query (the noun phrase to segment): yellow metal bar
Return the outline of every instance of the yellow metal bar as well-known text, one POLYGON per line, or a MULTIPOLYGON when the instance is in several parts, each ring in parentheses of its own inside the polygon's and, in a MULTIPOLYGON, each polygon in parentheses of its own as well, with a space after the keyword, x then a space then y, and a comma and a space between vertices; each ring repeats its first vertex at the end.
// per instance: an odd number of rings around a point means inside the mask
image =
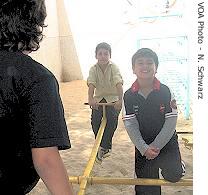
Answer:
MULTIPOLYGON (((179 181, 175 183, 172 183, 163 179, 154 179, 140 178, 136 179, 128 178, 116 178, 98 177, 89 177, 85 179, 87 179, 87 183, 92 185, 95 184, 100 184, 119 185, 143 185, 166 186, 193 186, 193 179, 182 179, 179 181)), ((70 182, 72 183, 79 184, 79 183, 83 178, 83 176, 76 177, 76 176, 74 177, 69 177, 70 182)))
POLYGON ((174 183, 167 181, 163 179, 155 179, 139 178, 135 179, 129 178, 115 178, 97 177, 91 177, 89 183, 94 184, 111 184, 130 185, 147 185, 164 186, 192 186, 193 184, 193 180, 184 179, 183 181, 182 179, 178 182, 174 183))
POLYGON ((79 189, 78 195, 84 195, 86 186, 91 172, 94 165, 94 164, 98 149, 100 145, 104 131, 107 122, 106 115, 106 109, 105 105, 107 104, 103 104, 103 116, 101 124, 97 135, 96 138, 94 145, 92 149, 91 154, 85 169, 84 172, 83 177, 80 184, 80 191, 79 189))

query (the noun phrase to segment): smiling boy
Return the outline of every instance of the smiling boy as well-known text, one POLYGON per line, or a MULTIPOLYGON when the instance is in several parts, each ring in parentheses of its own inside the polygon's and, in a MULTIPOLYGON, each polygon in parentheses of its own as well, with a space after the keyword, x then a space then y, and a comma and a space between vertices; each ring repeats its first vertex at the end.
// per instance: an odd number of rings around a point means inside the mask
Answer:
POLYGON ((122 77, 120 73, 119 69, 114 63, 110 61, 111 55, 111 46, 107 43, 103 42, 96 45, 95 56, 98 62, 90 68, 89 75, 87 80, 88 88, 88 102, 92 109, 91 122, 92 128, 96 138, 101 123, 103 111, 102 110, 102 106, 98 106, 97 103, 106 103, 115 102, 114 106, 107 106, 106 111, 107 124, 106 125, 103 136, 98 153, 97 152, 96 162, 100 164, 104 158, 109 156, 111 152, 112 146, 112 140, 113 136, 118 124, 118 117, 122 106, 123 86, 122 88, 123 82, 122 77))
MULTIPOLYGON (((185 172, 185 164, 181 161, 181 157, 178 144, 178 139, 175 128, 176 128, 177 116, 177 107, 175 98, 167 86, 161 83, 155 76, 159 63, 157 54, 149 48, 141 48, 132 56, 132 66, 133 72, 137 77, 136 81, 132 84, 131 88, 126 91, 124 95, 124 114, 123 119, 125 126, 130 138, 135 146, 135 171, 138 178, 159 178, 159 168, 161 169, 161 173, 164 178, 165 179, 171 182, 178 182, 185 172)), ((135 186, 136 195, 161 195, 161 186, 135 186)))

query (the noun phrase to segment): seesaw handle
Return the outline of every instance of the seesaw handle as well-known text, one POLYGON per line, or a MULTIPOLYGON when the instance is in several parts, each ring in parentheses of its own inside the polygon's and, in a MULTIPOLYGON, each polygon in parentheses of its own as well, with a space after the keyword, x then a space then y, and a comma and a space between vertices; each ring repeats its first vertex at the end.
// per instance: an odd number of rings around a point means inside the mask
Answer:
MULTIPOLYGON (((97 103, 97 105, 101 106, 105 105, 103 106, 112 106, 116 103, 109 102, 111 103, 97 103)), ((83 104, 85 105, 90 105, 87 103, 87 102, 83 104)))

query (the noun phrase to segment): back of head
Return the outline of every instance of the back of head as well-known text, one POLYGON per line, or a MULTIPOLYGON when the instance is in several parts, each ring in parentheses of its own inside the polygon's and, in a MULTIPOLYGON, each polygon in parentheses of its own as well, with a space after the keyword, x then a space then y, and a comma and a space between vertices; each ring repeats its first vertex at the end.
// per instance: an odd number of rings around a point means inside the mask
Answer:
POLYGON ((101 49, 101 48, 106 50, 109 51, 110 55, 111 58, 111 47, 108 43, 104 42, 101 43, 99 43, 96 47, 95 51, 95 55, 97 55, 98 50, 101 49))
POLYGON ((132 67, 134 67, 136 59, 141 57, 150 58, 153 60, 156 66, 157 69, 158 67, 159 62, 157 54, 152 50, 148 48, 142 48, 138 50, 132 57, 132 67))
POLYGON ((39 47, 39 43, 43 37, 42 33, 44 25, 44 21, 46 17, 46 13, 45 2, 44 0, 1 0, 0 3, 0 50, 13 51, 36 51, 39 47))

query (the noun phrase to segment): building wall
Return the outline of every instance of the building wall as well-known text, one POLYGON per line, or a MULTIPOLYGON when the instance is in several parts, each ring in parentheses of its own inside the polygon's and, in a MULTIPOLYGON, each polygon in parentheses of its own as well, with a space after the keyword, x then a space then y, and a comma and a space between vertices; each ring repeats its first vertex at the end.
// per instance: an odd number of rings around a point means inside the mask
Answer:
POLYGON ((60 53, 62 65, 62 77, 63 81, 65 81, 78 80, 83 78, 76 50, 75 46, 74 41, 70 27, 68 18, 63 0, 57 0, 57 10, 59 30, 60 48, 60 53))
POLYGON ((37 51, 30 54, 34 59, 41 63, 53 73, 56 77, 58 81, 70 81, 80 79, 82 79, 82 75, 76 51, 74 44, 72 35, 68 21, 68 17, 65 17, 65 13, 64 4, 62 0, 46 0, 47 17, 44 24, 48 25, 44 30, 44 34, 45 36, 43 40, 40 44, 40 49, 37 51))

